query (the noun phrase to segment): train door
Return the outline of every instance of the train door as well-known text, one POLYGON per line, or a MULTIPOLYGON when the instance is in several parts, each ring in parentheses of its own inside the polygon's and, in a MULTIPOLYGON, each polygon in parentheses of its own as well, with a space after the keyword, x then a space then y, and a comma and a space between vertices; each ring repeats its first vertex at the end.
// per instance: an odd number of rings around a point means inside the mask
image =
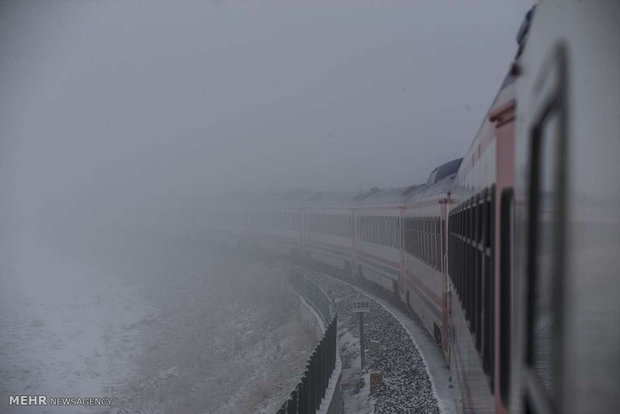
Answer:
POLYGON ((567 116, 567 75, 566 54, 563 47, 557 46, 536 80, 533 98, 534 116, 528 126, 530 153, 527 218, 527 233, 525 286, 524 357, 522 371, 522 382, 523 390, 522 401, 525 412, 546 414, 563 412, 563 371, 564 293, 565 289, 564 272, 565 233, 566 151, 568 137, 567 116))
POLYGON ((496 207, 494 211, 494 230, 495 260, 493 264, 494 284, 494 298, 493 339, 494 345, 493 364, 490 368, 495 379, 493 383, 493 391, 495 398, 495 412, 500 413, 508 413, 508 392, 510 373, 511 306, 512 264, 512 204, 514 180, 515 156, 515 127, 516 105, 513 87, 510 91, 513 98, 490 113, 489 120, 494 124, 496 140, 496 189, 493 201, 496 207))

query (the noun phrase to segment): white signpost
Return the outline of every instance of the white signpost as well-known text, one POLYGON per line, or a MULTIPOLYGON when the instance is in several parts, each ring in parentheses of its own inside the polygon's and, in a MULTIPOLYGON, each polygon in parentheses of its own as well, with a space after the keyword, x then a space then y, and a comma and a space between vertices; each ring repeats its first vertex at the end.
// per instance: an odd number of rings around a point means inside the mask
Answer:
POLYGON ((364 313, 369 312, 370 308, 370 302, 367 300, 357 300, 352 302, 352 311, 359 314, 360 343, 361 357, 361 369, 364 369, 365 362, 364 351, 364 324, 363 317, 364 313))

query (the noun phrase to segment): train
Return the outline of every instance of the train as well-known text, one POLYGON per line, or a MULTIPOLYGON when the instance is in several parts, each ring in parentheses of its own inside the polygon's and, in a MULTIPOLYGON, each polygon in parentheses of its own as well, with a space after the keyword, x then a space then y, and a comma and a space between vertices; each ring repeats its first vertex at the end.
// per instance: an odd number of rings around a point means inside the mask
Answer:
POLYGON ((517 53, 500 88, 463 158, 447 162, 431 171, 426 182, 406 187, 345 192, 322 192, 299 190, 230 199, 213 212, 217 227, 232 240, 243 240, 268 250, 326 264, 365 279, 392 293, 415 313, 442 350, 453 379, 456 406, 460 413, 606 413, 618 411, 616 397, 620 392, 620 275, 617 269, 620 242, 620 1, 540 0, 526 16, 517 36, 517 53))

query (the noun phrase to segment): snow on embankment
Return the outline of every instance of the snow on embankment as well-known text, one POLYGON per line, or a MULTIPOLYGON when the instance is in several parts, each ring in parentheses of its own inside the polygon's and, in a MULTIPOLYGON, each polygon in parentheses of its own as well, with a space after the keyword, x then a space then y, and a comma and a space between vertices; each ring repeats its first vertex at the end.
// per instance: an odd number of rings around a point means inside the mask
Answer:
POLYGON ((277 269, 252 261, 245 262, 239 257, 211 254, 201 257, 192 254, 177 257, 149 282, 148 299, 157 309, 157 317, 149 330, 144 332, 144 351, 138 359, 139 368, 123 389, 118 389, 125 412, 157 413, 180 412, 215 413, 274 412, 296 382, 314 343, 317 339, 312 324, 302 322, 297 298, 290 294, 283 276, 277 269))
POLYGON ((139 353, 137 331, 131 327, 148 320, 151 310, 141 299, 137 291, 98 268, 73 258, 60 256, 46 249, 31 247, 21 252, 19 259, 3 263, 0 284, 0 385, 1 412, 12 413, 110 412, 111 407, 36 407, 8 406, 9 395, 43 395, 48 397, 111 397, 113 405, 116 399, 107 388, 110 383, 121 381, 133 370, 132 362, 139 353))
POLYGON ((367 352, 366 363, 370 369, 383 372, 384 384, 375 395, 369 396, 366 381, 361 389, 356 377, 351 373, 359 369, 359 325, 357 315, 352 312, 351 305, 352 301, 361 297, 360 292, 352 287, 320 273, 305 269, 305 273, 319 282, 335 300, 335 305, 339 318, 340 349, 344 360, 343 388, 345 403, 345 413, 366 412, 370 409, 377 413, 436 413, 440 412, 424 362, 408 333, 394 316, 374 300, 370 299, 371 311, 365 314, 366 332, 366 349, 371 339, 379 342, 379 350, 367 352), (345 355, 354 355, 347 359, 345 355))
POLYGON ((169 240, 150 236, 143 240, 129 240, 117 243, 117 250, 93 244, 83 251, 68 255, 43 249, 22 249, 20 259, 2 267, 0 297, 0 396, 3 413, 62 413, 67 412, 121 414, 185 412, 208 413, 275 412, 296 382, 317 337, 311 324, 302 321, 298 299, 292 295, 275 268, 210 251, 195 240, 169 240), (111 397, 112 407, 6 407, 10 394, 42 395, 64 397, 111 397))

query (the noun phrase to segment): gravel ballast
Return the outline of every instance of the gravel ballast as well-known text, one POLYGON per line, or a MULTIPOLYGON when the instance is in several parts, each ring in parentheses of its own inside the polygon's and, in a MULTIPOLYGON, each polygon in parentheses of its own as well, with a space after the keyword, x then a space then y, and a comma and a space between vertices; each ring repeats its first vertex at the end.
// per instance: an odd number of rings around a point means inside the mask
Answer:
MULTIPOLYGON (((424 362, 406 330, 402 326, 399 321, 380 304, 348 285, 319 272, 302 267, 295 266, 298 271, 317 282, 330 296, 334 303, 338 317, 341 354, 351 352, 342 339, 351 335, 359 342, 359 324, 358 315, 352 311, 352 301, 362 298, 370 302, 370 311, 364 315, 365 331, 366 366, 364 373, 378 371, 383 372, 383 385, 369 399, 368 404, 374 407, 374 413, 436 413, 440 412, 424 362), (378 350, 369 350, 370 340, 379 342, 378 350)), ((359 399, 355 389, 348 391, 345 383, 343 392, 345 400, 345 412, 354 412, 347 409, 347 399, 355 400, 359 399)), ((357 357, 352 361, 353 366, 347 366, 347 361, 343 361, 346 368, 359 371, 359 345, 357 345, 357 357)))

